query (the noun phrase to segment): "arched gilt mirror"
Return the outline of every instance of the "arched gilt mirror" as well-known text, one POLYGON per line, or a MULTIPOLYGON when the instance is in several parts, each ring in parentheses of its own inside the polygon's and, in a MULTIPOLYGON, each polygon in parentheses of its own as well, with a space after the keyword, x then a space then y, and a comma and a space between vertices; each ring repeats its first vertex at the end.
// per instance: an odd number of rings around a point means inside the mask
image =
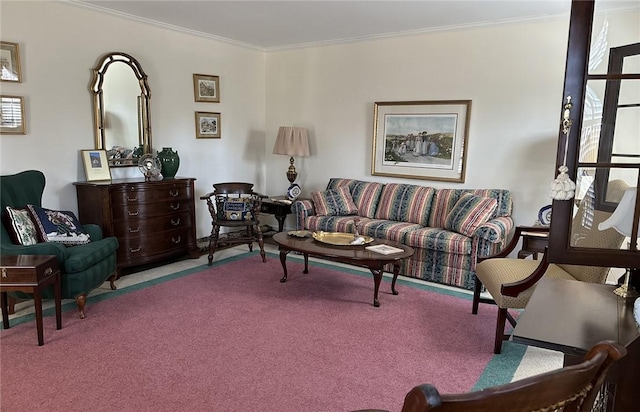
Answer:
POLYGON ((93 70, 93 77, 90 88, 93 95, 94 122, 95 132, 95 149, 106 149, 110 167, 137 166, 138 158, 143 155, 151 152, 151 131, 149 115, 150 93, 146 75, 138 61, 131 56, 120 52, 112 52, 101 57, 93 70))

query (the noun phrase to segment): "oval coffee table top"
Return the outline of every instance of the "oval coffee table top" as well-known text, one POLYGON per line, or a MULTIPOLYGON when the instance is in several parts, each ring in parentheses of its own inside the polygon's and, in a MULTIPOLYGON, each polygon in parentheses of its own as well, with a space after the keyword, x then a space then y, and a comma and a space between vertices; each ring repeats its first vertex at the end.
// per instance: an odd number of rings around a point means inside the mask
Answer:
POLYGON ((414 250, 410 247, 398 242, 383 239, 375 238, 373 242, 365 245, 334 245, 320 242, 311 237, 299 237, 290 235, 286 232, 281 232, 273 235, 273 240, 280 246, 285 249, 317 256, 321 256, 340 259, 347 259, 355 261, 394 261, 410 257, 414 254, 414 250), (395 248, 402 249, 402 252, 387 254, 378 253, 367 249, 366 247, 376 245, 387 245, 395 248))

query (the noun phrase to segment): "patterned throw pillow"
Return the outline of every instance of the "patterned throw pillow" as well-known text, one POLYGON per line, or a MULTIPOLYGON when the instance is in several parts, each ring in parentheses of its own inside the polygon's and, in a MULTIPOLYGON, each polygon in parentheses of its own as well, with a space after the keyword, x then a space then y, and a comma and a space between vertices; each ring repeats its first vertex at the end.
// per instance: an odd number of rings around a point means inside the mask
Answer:
POLYGON ((14 244, 25 245, 33 245, 39 242, 38 240, 36 228, 27 209, 15 209, 7 205, 5 212, 5 227, 14 244))
POLYGON ((357 215, 358 209, 353 200, 348 187, 346 186, 342 186, 334 189, 330 189, 322 192, 313 192, 311 193, 316 215, 323 216, 336 216, 357 215))
POLYGON ((252 209, 254 200, 250 197, 242 198, 229 198, 225 196, 220 196, 217 200, 217 218, 221 220, 246 221, 250 221, 255 219, 252 209))
POLYGON ((478 227, 487 222, 497 207, 497 201, 492 198, 487 198, 474 195, 469 193, 464 193, 458 200, 446 218, 445 223, 445 228, 467 236, 473 236, 478 227))
POLYGON ((47 209, 28 204, 27 207, 35 224, 39 239, 44 242, 51 242, 64 244, 69 246, 90 243, 90 235, 84 231, 84 229, 73 212, 67 211, 59 211, 47 209))

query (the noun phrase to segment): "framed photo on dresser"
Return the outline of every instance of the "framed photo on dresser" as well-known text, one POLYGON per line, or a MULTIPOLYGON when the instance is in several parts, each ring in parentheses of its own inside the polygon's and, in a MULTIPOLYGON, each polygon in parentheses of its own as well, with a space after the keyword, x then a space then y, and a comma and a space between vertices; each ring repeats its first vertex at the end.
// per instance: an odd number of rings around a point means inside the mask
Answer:
POLYGON ((88 181, 111 181, 111 175, 109 165, 107 158, 106 150, 81 150, 81 153, 87 182, 88 181))

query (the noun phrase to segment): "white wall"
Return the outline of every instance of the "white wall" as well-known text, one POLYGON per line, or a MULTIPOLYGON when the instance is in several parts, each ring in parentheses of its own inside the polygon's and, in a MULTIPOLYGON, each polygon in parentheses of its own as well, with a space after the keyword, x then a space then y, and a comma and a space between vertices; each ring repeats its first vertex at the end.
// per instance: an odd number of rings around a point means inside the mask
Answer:
MULTIPOLYGON (((89 90, 90 70, 102 54, 117 50, 137 57, 150 79, 153 148, 173 147, 182 157, 178 175, 195 177, 198 196, 210 190, 212 182, 235 180, 255 181, 257 190, 270 194, 282 194, 288 185, 285 174, 289 158, 271 153, 279 125, 305 126, 310 131, 312 157, 295 159, 304 195, 324 188, 330 177, 345 177, 386 182, 399 181, 437 187, 506 188, 514 193, 516 224, 532 224, 540 207, 549 204, 549 185, 554 176, 569 16, 541 21, 476 28, 265 53, 104 14, 63 3, 2 1, 0 27, 1 39, 21 44, 23 84, 0 83, 2 93, 26 97, 27 136, 0 135, 0 173, 7 174, 31 168, 43 170, 48 178, 43 204, 77 211, 74 181, 85 179, 78 150, 93 147, 93 131, 89 90), (371 160, 374 101, 451 100, 470 99, 472 103, 465 184, 371 176, 371 160), (192 73, 220 75, 221 104, 193 102, 192 73), (195 139, 194 111, 222 112, 222 139, 195 139)), ((614 29, 638 22, 638 14, 609 14, 611 38, 621 37, 614 29)), ((196 201, 199 238, 210 233, 210 220, 203 201, 196 201)), ((114 177, 139 176, 136 168, 114 170, 114 177)), ((275 220, 265 216, 265 223, 275 224, 275 220)), ((285 225, 294 226, 290 216, 285 225)))
MULTIPOLYGON (((324 188, 330 177, 345 177, 387 182, 397 181, 441 188, 506 188, 513 192, 515 222, 522 225, 533 224, 541 207, 551 203, 549 186, 554 177, 569 20, 568 16, 549 20, 438 32, 399 38, 391 38, 354 43, 275 52, 267 55, 266 149, 272 148, 279 125, 307 126, 312 140, 312 157, 295 159, 304 196, 324 188), (452 183, 371 176, 374 101, 453 100, 472 99, 465 183, 452 183)), ((267 190, 276 192, 288 186, 284 174, 288 161, 285 156, 266 155, 268 175, 267 190)), ((611 13, 610 36, 616 37, 615 29, 632 25, 633 16, 611 13)))
MULTIPOLYGON (((139 61, 148 76, 151 93, 152 144, 155 150, 169 145, 179 152, 182 161, 177 175, 197 178, 196 189, 197 197, 209 191, 214 182, 229 180, 253 181, 260 190, 264 189, 265 60, 262 52, 185 34, 125 19, 62 3, 50 2, 1 2, 0 36, 2 40, 20 43, 23 82, 19 84, 0 82, 1 94, 24 96, 26 105, 27 135, 0 135, 0 174, 12 174, 28 169, 41 169, 47 177, 43 203, 46 207, 77 211, 75 187, 71 183, 86 179, 78 150, 93 148, 94 141, 90 87, 92 69, 102 54, 119 51, 132 55, 139 61), (221 103, 194 103, 192 73, 220 75, 221 103), (221 112, 222 139, 195 139, 195 111, 221 112)), ((198 237, 209 235, 211 221, 203 201, 196 200, 198 237)), ((112 169, 113 178, 142 175, 136 168, 112 169)))

